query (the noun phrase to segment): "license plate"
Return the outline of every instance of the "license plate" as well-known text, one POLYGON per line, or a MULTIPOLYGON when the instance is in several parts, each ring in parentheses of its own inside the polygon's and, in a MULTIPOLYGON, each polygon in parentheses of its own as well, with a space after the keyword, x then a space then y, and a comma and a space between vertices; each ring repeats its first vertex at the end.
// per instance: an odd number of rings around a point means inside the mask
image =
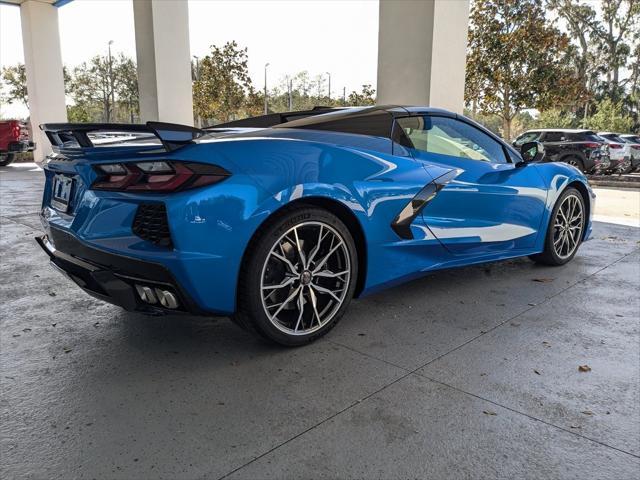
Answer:
POLYGON ((54 176, 53 183, 53 193, 51 202, 51 206, 60 211, 67 212, 69 208, 69 205, 74 183, 73 178, 58 174, 54 176))

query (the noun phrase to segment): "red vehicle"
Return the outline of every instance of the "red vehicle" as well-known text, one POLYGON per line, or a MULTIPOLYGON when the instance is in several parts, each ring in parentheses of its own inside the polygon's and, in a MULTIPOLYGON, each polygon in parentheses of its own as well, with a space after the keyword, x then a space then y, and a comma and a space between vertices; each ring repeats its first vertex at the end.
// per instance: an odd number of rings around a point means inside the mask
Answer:
POLYGON ((14 160, 17 153, 34 150, 35 145, 30 139, 29 131, 26 123, 16 120, 8 120, 6 121, 0 121, 0 166, 7 166, 14 160))

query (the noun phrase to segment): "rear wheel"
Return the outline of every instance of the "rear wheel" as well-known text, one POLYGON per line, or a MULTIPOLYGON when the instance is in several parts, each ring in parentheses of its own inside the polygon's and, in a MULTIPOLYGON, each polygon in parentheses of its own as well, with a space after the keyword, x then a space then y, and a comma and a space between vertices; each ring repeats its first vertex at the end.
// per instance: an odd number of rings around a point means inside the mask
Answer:
POLYGON ((0 166, 7 166, 13 162, 15 158, 15 153, 0 153, 0 166))
POLYGON ((584 164, 581 159, 580 159, 576 157, 572 156, 565 159, 563 160, 567 163, 575 167, 579 170, 584 173, 585 169, 584 164))
POLYGON ((358 268, 355 244, 346 226, 333 213, 314 207, 289 209, 268 225, 258 237, 251 242, 244 263, 239 284, 238 307, 234 319, 237 323, 275 342, 288 346, 295 346, 308 343, 327 333, 338 321, 346 309, 355 289, 358 268))
POLYGON ((565 190, 556 203, 552 213, 547 231, 544 252, 530 257, 535 262, 551 266, 562 265, 570 261, 575 255, 582 240, 586 223, 585 207, 583 198, 579 191, 571 186, 565 190))

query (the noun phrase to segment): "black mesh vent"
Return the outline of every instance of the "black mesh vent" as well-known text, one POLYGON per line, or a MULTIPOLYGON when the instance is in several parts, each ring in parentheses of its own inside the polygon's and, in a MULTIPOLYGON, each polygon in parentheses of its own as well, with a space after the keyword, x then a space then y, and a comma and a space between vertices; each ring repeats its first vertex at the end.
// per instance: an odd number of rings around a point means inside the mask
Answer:
POLYGON ((134 220, 132 229, 135 234, 141 238, 163 247, 171 247, 172 243, 166 213, 166 209, 164 203, 148 203, 139 205, 134 220))

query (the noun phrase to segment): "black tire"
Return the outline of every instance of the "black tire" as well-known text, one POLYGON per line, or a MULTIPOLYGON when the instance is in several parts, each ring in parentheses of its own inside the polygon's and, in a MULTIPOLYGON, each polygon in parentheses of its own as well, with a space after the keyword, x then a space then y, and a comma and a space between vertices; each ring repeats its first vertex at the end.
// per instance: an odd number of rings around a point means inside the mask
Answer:
POLYGON ((574 166, 583 173, 585 172, 585 168, 584 163, 581 159, 575 156, 570 156, 562 159, 562 161, 566 163, 574 166))
POLYGON ((8 166, 10 164, 15 160, 15 153, 0 153, 0 167, 8 166))
POLYGON ((545 240, 545 244, 543 252, 529 256, 536 263, 552 266, 558 266, 563 265, 572 260, 578 250, 584 236, 584 230, 586 223, 586 211, 584 199, 579 191, 572 187, 568 187, 560 196, 557 201, 552 212, 547 228, 545 240), (581 207, 582 216, 577 245, 576 245, 571 253, 565 257, 561 257, 556 251, 554 244, 556 230, 555 225, 559 210, 562 204, 570 196, 576 197, 581 207))
MULTIPOLYGON (((261 337, 285 346, 298 346, 307 344, 324 335, 335 326, 346 310, 355 290, 358 270, 356 245, 348 229, 340 219, 328 211, 314 206, 300 205, 290 208, 286 208, 274 218, 270 220, 252 240, 247 248, 240 273, 238 289, 237 311, 231 319, 244 329, 257 333, 261 337), (309 325, 313 326, 313 319, 318 318, 318 329, 314 331, 310 328, 308 334, 288 333, 277 318, 277 313, 272 316, 277 319, 272 321, 266 313, 265 299, 263 299, 263 274, 268 275, 271 252, 294 227, 305 228, 319 228, 320 223, 336 233, 336 238, 343 240, 344 246, 340 248, 350 268, 350 274, 347 281, 342 284, 342 303, 334 303, 332 314, 328 315, 323 325, 319 317, 313 317, 309 325)), ((302 310, 309 305, 311 285, 304 285, 301 279, 296 281, 302 290, 301 295, 302 310), (302 295, 306 290, 307 296, 302 295)), ((282 295, 287 298, 288 294, 294 288, 295 283, 282 295)), ((301 309, 299 304, 291 309, 298 313, 301 309)), ((316 310, 317 297, 314 296, 313 310, 316 310)), ((310 257, 308 249, 305 256, 310 257)), ((293 299, 287 305, 292 305, 293 299)))

